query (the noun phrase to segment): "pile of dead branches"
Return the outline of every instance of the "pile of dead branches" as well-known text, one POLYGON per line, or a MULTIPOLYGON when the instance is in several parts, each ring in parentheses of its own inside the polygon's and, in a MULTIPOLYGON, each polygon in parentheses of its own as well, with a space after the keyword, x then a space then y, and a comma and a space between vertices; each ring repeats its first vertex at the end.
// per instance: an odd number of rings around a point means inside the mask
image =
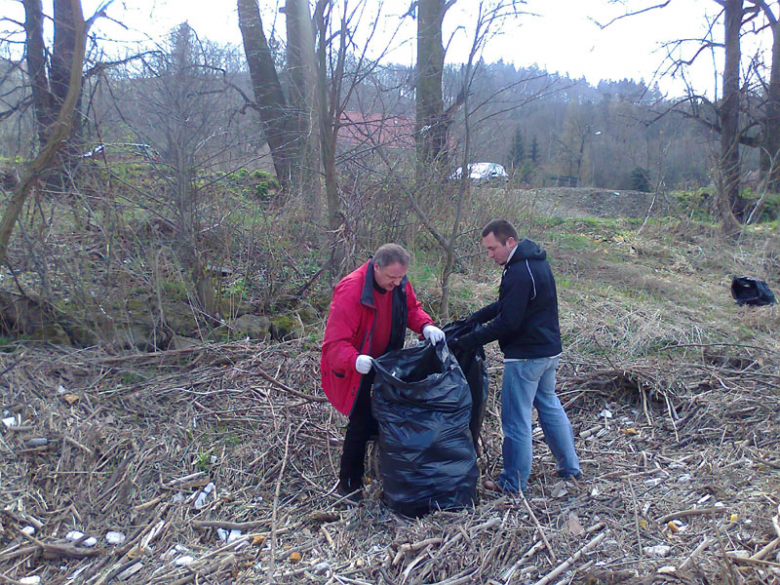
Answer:
MULTIPOLYGON (((0 355, 3 421, 0 438, 0 583, 15 583, 312 583, 387 584, 693 582, 780 583, 780 448, 780 359, 768 349, 727 346, 667 349, 669 356, 632 362, 595 364, 569 358, 559 374, 559 393, 572 419, 585 478, 577 483, 560 482, 540 430, 536 432, 534 472, 525 498, 479 489, 480 503, 472 509, 436 512, 417 520, 397 516, 382 503, 379 473, 371 469, 364 502, 356 506, 335 495, 335 478, 346 419, 330 408, 319 390, 318 351, 299 341, 273 346, 244 342, 156 353, 114 356, 96 351, 37 349, 0 355)), ((499 357, 490 355, 491 395, 483 432, 483 479, 500 471, 499 357)))

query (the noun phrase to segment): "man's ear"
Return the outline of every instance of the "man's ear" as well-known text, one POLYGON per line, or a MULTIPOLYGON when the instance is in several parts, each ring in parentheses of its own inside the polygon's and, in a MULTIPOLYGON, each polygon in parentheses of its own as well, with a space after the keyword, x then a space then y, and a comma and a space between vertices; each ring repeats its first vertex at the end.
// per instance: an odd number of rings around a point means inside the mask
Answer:
POLYGON ((514 237, 510 236, 507 239, 506 244, 508 247, 512 247, 517 246, 518 242, 514 237))

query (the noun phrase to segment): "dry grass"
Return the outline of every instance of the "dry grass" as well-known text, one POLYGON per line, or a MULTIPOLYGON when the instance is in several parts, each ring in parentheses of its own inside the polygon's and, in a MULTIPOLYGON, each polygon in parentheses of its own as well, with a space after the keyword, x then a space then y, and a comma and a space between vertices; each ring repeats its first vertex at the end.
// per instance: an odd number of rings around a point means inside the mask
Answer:
MULTIPOLYGON (((0 356, 3 418, 15 418, 19 425, 0 428, 0 582, 13 584, 37 574, 43 584, 172 583, 466 584, 555 583, 780 583, 780 320, 777 308, 737 309, 728 296, 729 277, 736 270, 771 278, 773 237, 748 237, 734 253, 725 253, 707 229, 683 231, 685 238, 653 225, 632 241, 606 239, 580 251, 556 242, 548 247, 560 284, 562 328, 567 341, 558 390, 572 421, 586 478, 580 483, 560 484, 540 431, 536 432, 534 469, 527 501, 479 488, 480 503, 471 510, 435 512, 419 520, 402 519, 383 506, 378 471, 370 470, 366 501, 355 507, 333 493, 345 421, 324 401, 319 385, 318 346, 304 340, 272 345, 241 342, 146 354, 26 346, 0 356), (98 539, 92 548, 64 539, 74 529, 98 539), (122 544, 109 546, 104 537, 111 529, 127 535, 122 544), (237 538, 229 543, 219 537, 231 528, 237 538), (214 484, 202 507, 194 504, 214 484)), ((483 433, 482 479, 496 475, 501 467, 499 395, 502 364, 496 347, 489 346, 490 397, 483 433)), ((470 276, 454 278, 455 307, 466 311, 495 295, 498 270, 482 261, 470 276)), ((424 297, 437 295, 433 284, 424 297)))
MULTIPOLYGON (((344 420, 318 394, 317 353, 299 342, 273 346, 240 343, 145 355, 111 356, 97 352, 31 350, 5 376, 4 408, 20 416, 22 426, 5 430, 0 448, 4 453, 0 574, 13 580, 35 573, 46 583, 65 583, 78 570, 77 583, 182 583, 193 582, 240 583, 501 583, 541 581, 567 559, 587 547, 553 582, 643 582, 663 566, 676 566, 675 578, 684 582, 718 579, 733 572, 733 582, 776 582, 774 550, 750 561, 737 560, 734 555, 754 556, 776 538, 771 517, 777 514, 780 469, 777 407, 780 389, 777 348, 760 350, 728 345, 669 350, 659 358, 595 362, 570 352, 560 375, 560 395, 572 418, 587 481, 562 486, 554 476, 554 461, 538 435, 534 473, 527 502, 481 490, 478 507, 458 512, 436 512, 416 522, 393 515, 382 503, 375 470, 365 503, 356 507, 340 501, 333 490, 344 420), (90 550, 62 540, 72 529, 97 537, 100 544, 90 550), (241 536, 229 545, 219 539, 217 527, 241 529, 241 536), (194 498, 212 481, 216 489, 201 509, 194 508, 194 498), (127 534, 124 544, 110 547, 103 538, 109 529, 127 534), (195 559, 188 568, 176 566, 175 559, 187 555, 195 559), (140 570, 126 580, 118 575, 140 562, 140 570), (20 534, 26 525, 38 526, 32 538, 20 534), (31 438, 50 438, 48 445, 32 447, 31 438), (671 547, 664 558, 653 556, 657 546, 671 547), (175 545, 186 546, 189 552, 175 552, 175 545)), ((491 396, 483 438, 485 476, 499 471, 500 436, 497 396, 491 396)), ((491 349, 490 364, 494 391, 501 371, 500 357, 491 349)), ((11 353, 2 359, 3 370, 15 363, 11 353)))

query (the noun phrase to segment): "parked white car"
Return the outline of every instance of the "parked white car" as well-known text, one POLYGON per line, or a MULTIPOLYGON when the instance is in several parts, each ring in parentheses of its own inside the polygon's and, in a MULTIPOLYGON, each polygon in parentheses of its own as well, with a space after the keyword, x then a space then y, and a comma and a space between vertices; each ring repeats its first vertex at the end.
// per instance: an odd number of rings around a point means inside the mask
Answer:
MULTIPOLYGON (((508 181, 508 175, 504 167, 500 164, 488 162, 478 162, 469 165, 469 177, 472 183, 479 184, 493 182, 504 182, 508 181)), ((459 180, 462 175, 462 167, 458 167, 454 173, 450 177, 451 180, 459 180)))

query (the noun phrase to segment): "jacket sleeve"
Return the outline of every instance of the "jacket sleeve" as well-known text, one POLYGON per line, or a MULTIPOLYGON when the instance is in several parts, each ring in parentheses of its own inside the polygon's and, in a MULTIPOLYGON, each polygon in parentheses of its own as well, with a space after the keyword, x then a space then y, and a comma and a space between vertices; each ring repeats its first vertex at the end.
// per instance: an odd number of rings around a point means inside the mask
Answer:
POLYGON ((359 354, 358 350, 353 346, 352 341, 359 329, 360 323, 359 311, 354 308, 349 309, 350 299, 346 298, 335 291, 331 305, 324 335, 322 351, 332 369, 337 371, 346 372, 355 369, 355 362, 359 354))
POLYGON ((407 326, 420 335, 425 325, 429 324, 433 324, 433 320, 422 308, 421 304, 416 297, 411 283, 407 282, 406 288, 407 306, 407 326))
POLYGON ((468 343, 475 345, 484 345, 513 333, 521 327, 526 310, 530 293, 530 279, 519 270, 514 274, 508 274, 503 284, 506 288, 504 296, 501 300, 497 301, 496 316, 485 324, 477 327, 468 337, 468 343))
POLYGON ((491 320, 497 316, 499 304, 497 300, 472 314, 469 319, 479 324, 485 323, 491 320))

